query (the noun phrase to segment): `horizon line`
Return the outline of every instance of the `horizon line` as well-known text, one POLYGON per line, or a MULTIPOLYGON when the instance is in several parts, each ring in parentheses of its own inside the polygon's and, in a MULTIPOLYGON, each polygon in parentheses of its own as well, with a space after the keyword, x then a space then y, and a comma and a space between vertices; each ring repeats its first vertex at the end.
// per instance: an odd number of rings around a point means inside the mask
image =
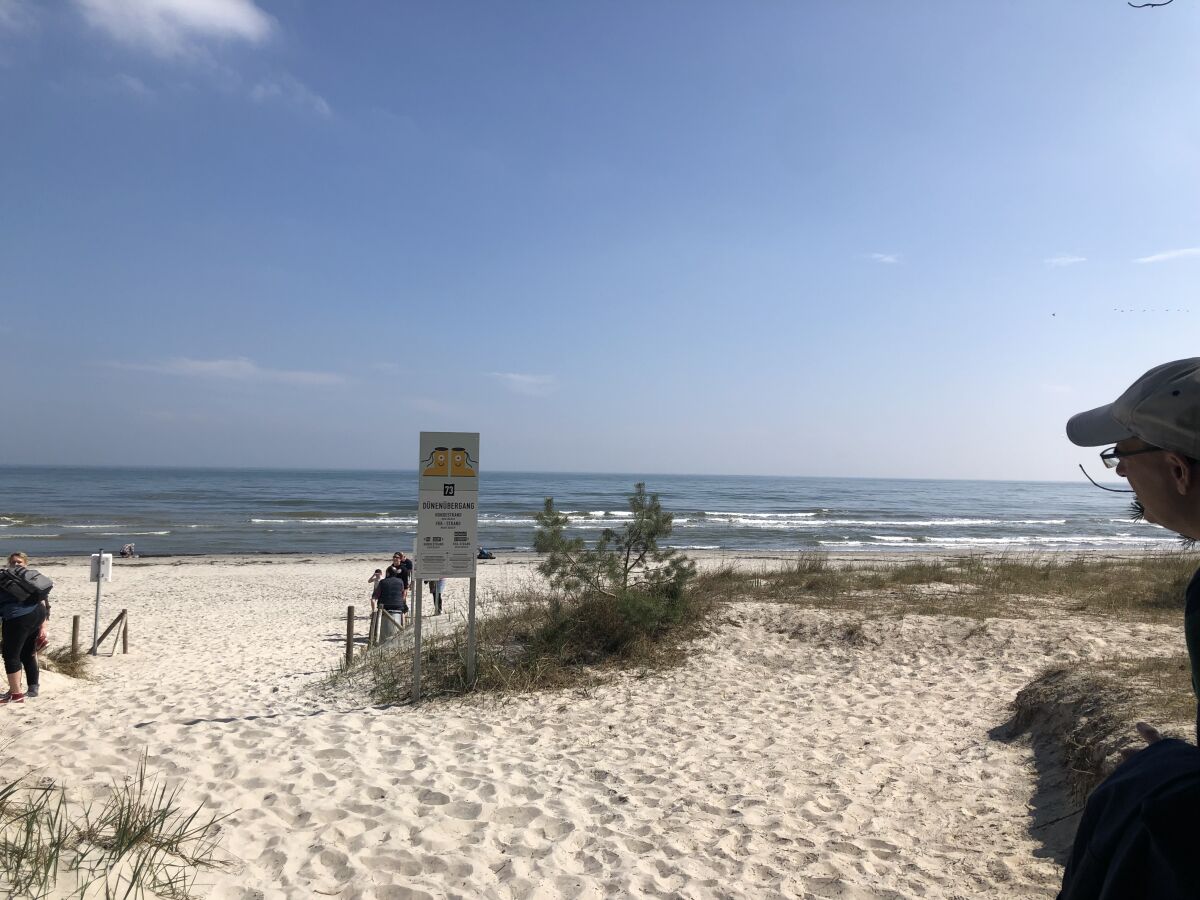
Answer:
MULTIPOLYGON (((928 481, 950 481, 996 483, 1074 484, 1073 480, 1020 478, 987 478, 916 476, 747 474, 733 473, 665 472, 636 472, 552 470, 496 469, 483 471, 483 479, 489 472, 501 475, 552 475, 650 477, 749 478, 758 479, 787 478, 829 480, 928 481)), ((126 471, 145 470, 167 471, 364 473, 416 475, 417 468, 407 469, 301 466, 225 466, 179 465, 0 463, 0 471, 7 469, 62 469, 126 471)))

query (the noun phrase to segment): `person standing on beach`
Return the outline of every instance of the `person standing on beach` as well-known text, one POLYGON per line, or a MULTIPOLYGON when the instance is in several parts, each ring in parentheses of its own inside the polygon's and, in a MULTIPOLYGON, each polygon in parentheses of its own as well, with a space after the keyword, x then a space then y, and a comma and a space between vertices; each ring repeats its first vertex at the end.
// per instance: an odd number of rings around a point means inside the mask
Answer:
MULTIPOLYGON (((23 703, 26 696, 37 697, 39 692, 39 670, 36 652, 41 627, 48 615, 47 598, 49 587, 45 587, 40 593, 22 597, 0 591, 0 618, 2 622, 3 659, 8 683, 8 692, 0 696, 0 704, 23 703), (21 675, 23 669, 26 677, 27 691, 21 692, 21 675)), ((25 584, 39 582, 50 583, 48 579, 27 567, 28 559, 24 552, 14 552, 8 558, 7 573, 18 578, 25 584)))
MULTIPOLYGON (((1200 749, 1183 741, 1165 738, 1152 726, 1140 721, 1135 727, 1148 746, 1129 757, 1090 794, 1079 823, 1058 900, 1103 900, 1130 897, 1152 897, 1158 900, 1194 900, 1200 896, 1200 861, 1195 839, 1200 806, 1200 749)), ((1159 365, 1138 378, 1115 402, 1074 415, 1067 423, 1067 436, 1074 444, 1087 447, 1111 445, 1099 454, 1105 465, 1127 480, 1136 495, 1135 508, 1145 520, 1176 532, 1187 541, 1200 540, 1200 356, 1159 365)), ((1200 702, 1200 568, 1185 587, 1184 633, 1190 659, 1193 692, 1200 702)), ((1200 742, 1200 705, 1198 701, 1195 731, 1200 742)))
MULTIPOLYGON (((401 627, 405 626, 405 616, 408 611, 406 599, 407 586, 398 572, 389 567, 387 574, 376 586, 376 597, 378 601, 379 608, 398 618, 401 627)), ((386 640, 393 634, 389 618, 384 617, 380 627, 381 640, 386 640)))
POLYGON ((440 615, 442 611, 442 596, 444 591, 446 579, 441 577, 440 579, 426 581, 434 606, 435 615, 440 615))
MULTIPOLYGON (((1134 382, 1115 402, 1074 415, 1067 423, 1067 436, 1075 445, 1087 447, 1111 445, 1099 455, 1106 466, 1128 481, 1136 496, 1136 506, 1146 521, 1166 527, 1189 541, 1200 540, 1200 356, 1156 366, 1134 382)), ((1185 590, 1184 633, 1190 660, 1193 691, 1197 698, 1196 733, 1200 742, 1200 572, 1199 568, 1185 590)))
POLYGON ((367 582, 372 586, 370 593, 370 600, 371 612, 374 613, 376 608, 376 599, 378 591, 378 583, 383 579, 383 570, 377 568, 367 582))
POLYGON ((401 577, 405 584, 406 589, 410 586, 413 567, 412 561, 406 558, 404 553, 397 551, 393 556, 392 562, 385 572, 385 576, 390 575, 394 572, 401 577))

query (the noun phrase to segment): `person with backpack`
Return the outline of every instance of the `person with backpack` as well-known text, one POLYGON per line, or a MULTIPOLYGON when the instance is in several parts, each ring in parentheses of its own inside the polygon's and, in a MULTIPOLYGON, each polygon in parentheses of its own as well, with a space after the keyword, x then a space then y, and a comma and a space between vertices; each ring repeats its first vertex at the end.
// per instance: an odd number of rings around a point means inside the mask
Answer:
MULTIPOLYGON (((378 603, 379 608, 394 616, 398 616, 400 626, 404 627, 408 607, 406 599, 408 584, 398 568, 389 567, 384 578, 376 584, 374 598, 378 603)), ((380 641, 388 640, 394 633, 390 617, 382 617, 380 623, 380 641)))
POLYGON ((24 702, 26 696, 37 697, 39 692, 39 672, 36 653, 41 628, 48 616, 48 595, 54 584, 47 577, 27 567, 28 559, 24 552, 13 552, 8 558, 8 566, 0 572, 0 636, 3 642, 2 652, 9 691, 0 696, 0 705, 24 702), (20 690, 22 669, 25 673, 27 688, 26 693, 20 690))

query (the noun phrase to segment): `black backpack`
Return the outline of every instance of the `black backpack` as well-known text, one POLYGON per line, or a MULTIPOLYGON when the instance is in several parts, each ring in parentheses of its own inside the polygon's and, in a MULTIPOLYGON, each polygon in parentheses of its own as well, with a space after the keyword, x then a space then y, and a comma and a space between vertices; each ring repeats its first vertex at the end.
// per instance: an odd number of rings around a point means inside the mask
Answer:
POLYGON ((49 578, 34 570, 18 566, 0 569, 0 603, 21 606, 27 606, 44 601, 48 603, 48 596, 54 584, 49 578))

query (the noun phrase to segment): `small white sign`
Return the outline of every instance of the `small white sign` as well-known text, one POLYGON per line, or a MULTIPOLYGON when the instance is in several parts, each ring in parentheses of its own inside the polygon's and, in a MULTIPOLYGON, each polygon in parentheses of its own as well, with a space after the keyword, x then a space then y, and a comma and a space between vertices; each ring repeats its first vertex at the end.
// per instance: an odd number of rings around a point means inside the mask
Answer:
POLYGON ((112 566, 113 556, 109 553, 102 554, 92 554, 90 560, 90 569, 89 582, 94 583, 102 580, 106 582, 112 582, 112 566))
POLYGON ((422 432, 420 436, 419 495, 417 537, 414 551, 416 576, 422 579, 475 577, 476 570, 479 464, 479 433, 422 432))

